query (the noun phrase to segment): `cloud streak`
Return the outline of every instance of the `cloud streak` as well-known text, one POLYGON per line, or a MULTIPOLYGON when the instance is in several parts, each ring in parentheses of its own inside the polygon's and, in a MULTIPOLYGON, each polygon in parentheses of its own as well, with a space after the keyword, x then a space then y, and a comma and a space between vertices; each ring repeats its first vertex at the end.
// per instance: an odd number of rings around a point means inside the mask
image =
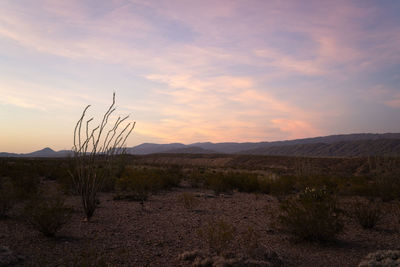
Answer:
POLYGON ((160 141, 254 141, 293 138, 335 133, 340 129, 354 129, 361 114, 373 106, 380 118, 394 117, 394 111, 399 109, 398 66, 400 59, 400 22, 393 10, 399 7, 396 3, 334 1, 330 2, 310 1, 306 4, 295 1, 200 1, 109 1, 85 2, 73 0, 65 2, 44 0, 38 2, 5 0, 0 3, 0 45, 3 51, 2 55, 12 61, 19 57, 18 50, 27 55, 26 62, 44 69, 38 71, 40 79, 24 76, 17 70, 23 68, 30 72, 21 58, 13 70, 4 63, 0 67, 15 77, 0 78, 1 105, 46 111, 60 105, 69 111, 84 103, 107 103, 102 97, 108 94, 102 81, 118 84, 121 89, 123 109, 146 121, 139 122, 136 129, 142 137, 160 141), (380 97, 371 99, 369 89, 379 85, 392 89, 380 97), (47 73, 55 64, 61 72, 57 79, 47 73), (92 88, 100 88, 98 93, 85 89, 86 85, 92 88), (124 96, 140 96, 131 101, 124 96), (85 78, 87 73, 100 78, 85 78), (333 123, 325 122, 328 116, 333 123))

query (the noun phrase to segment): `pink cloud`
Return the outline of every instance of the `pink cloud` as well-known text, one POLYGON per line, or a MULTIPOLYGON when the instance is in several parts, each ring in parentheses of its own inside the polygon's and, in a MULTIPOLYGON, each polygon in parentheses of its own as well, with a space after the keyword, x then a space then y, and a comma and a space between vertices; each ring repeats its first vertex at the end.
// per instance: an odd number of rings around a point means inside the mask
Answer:
POLYGON ((393 98, 384 102, 385 104, 386 105, 392 108, 399 109, 400 107, 400 93, 398 93, 392 97, 393 98))
POLYGON ((282 132, 287 133, 287 138, 295 139, 300 138, 304 138, 312 136, 318 136, 322 134, 322 132, 311 125, 306 121, 297 120, 281 118, 276 118, 278 119, 272 119, 271 121, 274 127, 275 127, 279 128, 282 132))

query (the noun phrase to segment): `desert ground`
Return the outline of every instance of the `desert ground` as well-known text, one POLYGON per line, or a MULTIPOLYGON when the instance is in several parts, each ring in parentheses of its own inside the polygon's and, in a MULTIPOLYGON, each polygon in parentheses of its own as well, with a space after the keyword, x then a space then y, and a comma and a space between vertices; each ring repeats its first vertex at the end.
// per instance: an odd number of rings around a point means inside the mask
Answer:
MULTIPOLYGON (((190 178, 191 168, 210 168, 215 172, 235 167, 259 175, 267 175, 277 180, 282 173, 292 172, 303 164, 294 164, 297 159, 280 157, 235 158, 212 156, 194 156, 170 157, 169 156, 137 157, 129 160, 130 165, 143 168, 158 168, 180 162, 184 171, 177 184, 169 188, 150 192, 143 202, 116 196, 122 194, 113 190, 99 193, 97 209, 90 221, 86 221, 79 196, 59 191, 61 182, 54 177, 40 177, 39 187, 45 189, 44 194, 58 193, 62 195, 66 205, 72 209, 71 217, 53 237, 46 237, 26 220, 26 207, 28 200, 18 200, 0 221, 0 232, 1 264, 19 266, 212 266, 212 261, 207 261, 207 257, 214 259, 214 266, 357 266, 369 253, 381 250, 400 250, 400 219, 394 208, 397 204, 397 199, 381 202, 382 218, 376 226, 370 229, 365 229, 351 216, 342 213, 343 230, 331 240, 322 242, 299 239, 284 227, 276 223, 280 205, 284 200, 299 194, 296 190, 287 194, 248 192, 231 188, 225 192, 205 186, 195 186, 190 178), (222 243, 221 251, 215 251, 211 240, 205 235, 206 229, 217 229, 222 221, 223 229, 228 233, 222 243), (217 255, 225 259, 225 263, 217 263, 217 255), (192 251, 195 256, 188 256, 192 251), (279 176, 270 176, 274 173, 279 176)), ((316 166, 325 173, 335 176, 332 169, 336 169, 339 176, 346 172, 350 176, 364 174, 366 161, 359 159, 348 160, 338 159, 310 159, 300 168, 302 172, 308 172, 316 166)), ((359 199, 366 201, 367 197, 347 193, 342 189, 342 193, 337 196, 338 206, 344 210, 349 210, 353 202, 359 199)))

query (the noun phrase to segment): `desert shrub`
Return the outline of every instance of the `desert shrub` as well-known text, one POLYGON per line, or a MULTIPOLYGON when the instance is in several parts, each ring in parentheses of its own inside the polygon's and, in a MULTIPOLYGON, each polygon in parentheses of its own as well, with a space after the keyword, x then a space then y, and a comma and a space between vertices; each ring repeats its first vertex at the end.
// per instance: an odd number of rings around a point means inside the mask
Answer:
POLYGON ((319 189, 311 188, 307 188, 297 196, 282 203, 279 208, 280 209, 280 213, 278 217, 279 223, 295 236, 301 239, 315 241, 327 241, 331 240, 342 230, 343 226, 339 216, 341 213, 337 206, 336 198, 324 188, 319 189))
POLYGON ((0 177, 0 218, 5 217, 7 213, 12 207, 14 205, 15 199, 14 188, 9 178, 0 177))
POLYGON ((400 157, 391 157, 385 156, 383 157, 369 158, 369 162, 370 175, 373 181, 373 196, 380 197, 384 202, 389 201, 397 199, 400 199, 400 157))
POLYGON ((115 187, 118 191, 128 193, 130 192, 134 195, 145 195, 162 190, 166 190, 179 185, 182 176, 181 169, 173 167, 167 168, 139 168, 127 167, 121 178, 117 179, 115 187))
POLYGON ((147 169, 146 173, 150 178, 152 185, 153 191, 167 190, 178 186, 183 176, 181 167, 176 166, 170 166, 166 168, 151 168, 147 169))
POLYGON ((28 222, 35 228, 46 236, 50 237, 54 236, 56 232, 62 228, 69 220, 72 213, 72 209, 64 204, 64 200, 59 196, 54 196, 46 198, 40 195, 30 201, 30 203, 25 206, 24 210, 24 214, 28 222))
POLYGON ((14 187, 16 198, 19 200, 24 200, 36 195, 38 193, 41 180, 40 181, 40 177, 36 176, 37 177, 27 176, 21 176, 13 179, 12 180, 13 185, 14 187))
POLYGON ((353 177, 349 182, 350 185, 346 188, 348 195, 352 195, 370 197, 379 198, 383 201, 386 202, 398 199, 400 199, 400 176, 396 176, 392 174, 383 174, 379 175, 375 175, 362 177, 353 177))
POLYGON ((382 251, 377 251, 369 254, 362 260, 358 266, 361 267, 365 267, 386 266, 400 266, 400 250, 380 250, 382 251))
POLYGON ((186 180, 188 181, 191 187, 196 188, 203 187, 205 183, 205 169, 203 168, 193 168, 191 169, 185 173, 186 180))
POLYGON ((257 174, 252 173, 248 172, 218 172, 214 171, 205 174, 205 184, 208 188, 213 190, 217 194, 225 192, 229 192, 233 190, 237 190, 241 192, 261 192, 259 178, 257 174))
POLYGON ((198 206, 200 202, 196 197, 194 194, 185 192, 186 193, 182 193, 179 197, 179 201, 183 204, 185 208, 191 211, 192 211, 198 206))
POLYGON ((342 191, 344 195, 361 196, 363 196, 370 197, 374 195, 375 186, 373 180, 365 176, 354 176, 349 178, 346 185, 341 188, 342 191))
POLYGON ((227 175, 225 175, 221 172, 212 171, 214 172, 209 172, 205 174, 205 186, 210 189, 214 191, 217 195, 221 193, 231 192, 234 188, 231 181, 227 175))
POLYGON ((340 182, 338 178, 332 176, 324 175, 311 175, 307 176, 301 176, 297 177, 296 181, 296 185, 297 189, 301 191, 308 187, 311 188, 321 188, 323 187, 327 189, 325 190, 331 191, 335 191, 335 193, 338 189, 338 186, 340 182))
POLYGON ((353 203, 351 207, 350 213, 350 217, 352 217, 357 220, 357 221, 363 228, 368 229, 374 228, 383 218, 384 213, 383 210, 383 206, 381 202, 371 200, 367 201, 362 201, 358 200, 353 203))
POLYGON ((14 190, 15 196, 18 200, 24 200, 37 193, 41 180, 40 176, 37 171, 35 167, 36 160, 20 159, 10 159, 8 160, 3 160, 2 166, 0 172, 0 177, 8 177, 10 182, 11 182, 14 190))
POLYGON ((379 197, 384 201, 386 202, 391 201, 396 199, 400 199, 400 176, 398 173, 397 175, 393 174, 383 174, 377 177, 376 176, 374 187, 375 196, 379 197))
POLYGON ((241 192, 258 192, 260 191, 260 187, 259 178, 257 174, 251 173, 241 172, 235 173, 233 172, 228 174, 231 180, 232 180, 233 186, 234 188, 241 192))
POLYGON ((198 230, 198 234, 201 239, 205 242, 210 252, 211 253, 215 253, 218 255, 220 255, 228 250, 230 244, 233 240, 235 235, 236 230, 234 226, 229 223, 222 220, 210 220, 207 224, 203 226, 198 230))
POLYGON ((277 196, 281 195, 285 195, 292 194, 296 189, 296 177, 292 176, 284 175, 277 178, 273 179, 270 180, 270 191, 272 195, 277 195, 277 196))
POLYGON ((116 185, 117 195, 114 199, 126 199, 135 201, 139 201, 143 202, 147 199, 153 187, 153 183, 152 182, 151 177, 147 176, 144 172, 137 170, 131 170, 130 172, 125 174, 121 178, 116 181, 116 185))

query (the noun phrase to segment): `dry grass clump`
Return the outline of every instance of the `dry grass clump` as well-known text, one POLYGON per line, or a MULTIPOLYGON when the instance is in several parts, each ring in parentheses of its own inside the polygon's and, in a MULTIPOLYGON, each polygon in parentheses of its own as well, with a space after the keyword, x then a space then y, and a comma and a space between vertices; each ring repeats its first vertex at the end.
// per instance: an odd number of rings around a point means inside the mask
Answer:
POLYGON ((358 200, 353 203, 351 209, 349 216, 352 217, 357 220, 357 221, 363 228, 367 229, 371 229, 375 227, 382 220, 384 216, 383 204, 381 202, 372 200, 363 201, 358 200))
POLYGON ((373 253, 368 254, 360 263, 358 266, 361 267, 365 267, 386 266, 400 266, 400 250, 381 250, 373 253))
POLYGON ((340 216, 341 211, 337 207, 336 197, 325 189, 307 188, 295 198, 291 198, 280 205, 279 210, 278 222, 287 230, 299 239, 314 241, 329 241, 334 239, 338 233, 342 232, 343 226, 340 216))
POLYGON ((212 220, 198 230, 198 234, 201 239, 205 242, 208 248, 210 253, 215 253, 220 256, 221 254, 228 251, 232 242, 234 239, 236 231, 235 227, 229 223, 225 221, 220 219, 221 220, 212 220))
POLYGON ((49 237, 53 237, 58 230, 59 230, 71 219, 72 209, 64 204, 64 199, 59 196, 54 196, 48 197, 38 196, 31 200, 30 203, 25 206, 24 210, 24 214, 28 222, 35 228, 46 236, 49 237))
POLYGON ((183 205, 185 208, 191 211, 193 211, 200 203, 199 199, 197 199, 195 195, 192 193, 184 192, 179 196, 179 200, 183 205))

